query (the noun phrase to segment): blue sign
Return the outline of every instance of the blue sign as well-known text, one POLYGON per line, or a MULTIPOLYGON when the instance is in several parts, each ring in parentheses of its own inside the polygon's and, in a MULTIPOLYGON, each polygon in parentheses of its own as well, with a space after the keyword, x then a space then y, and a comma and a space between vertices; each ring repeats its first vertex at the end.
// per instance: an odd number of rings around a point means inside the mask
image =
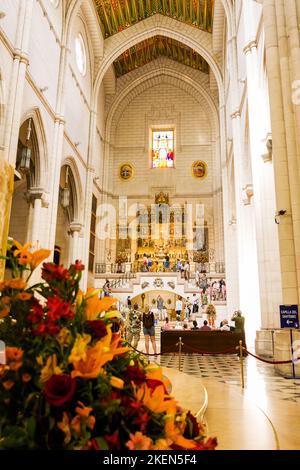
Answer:
POLYGON ((298 307, 298 305, 280 305, 280 318, 281 328, 299 328, 298 307))

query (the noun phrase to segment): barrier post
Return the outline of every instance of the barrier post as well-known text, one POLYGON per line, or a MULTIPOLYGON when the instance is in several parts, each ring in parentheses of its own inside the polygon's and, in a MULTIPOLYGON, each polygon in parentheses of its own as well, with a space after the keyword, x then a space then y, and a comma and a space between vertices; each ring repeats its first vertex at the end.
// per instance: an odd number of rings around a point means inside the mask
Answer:
POLYGON ((179 346, 179 371, 181 371, 181 355, 182 347, 184 343, 182 341, 182 337, 179 337, 179 342, 175 344, 177 345, 175 346, 179 346))
POLYGON ((241 384, 243 390, 244 388, 244 374, 243 357, 243 349, 242 340, 240 340, 239 343, 239 349, 240 359, 241 377, 241 384))

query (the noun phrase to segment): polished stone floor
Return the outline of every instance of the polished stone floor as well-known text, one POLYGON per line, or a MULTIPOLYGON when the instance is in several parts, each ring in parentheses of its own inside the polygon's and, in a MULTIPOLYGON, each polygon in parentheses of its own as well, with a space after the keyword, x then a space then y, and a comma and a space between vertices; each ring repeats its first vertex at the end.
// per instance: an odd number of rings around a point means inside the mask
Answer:
MULTIPOLYGON (((198 403, 197 391, 203 388, 207 390, 208 404, 204 418, 207 424, 208 435, 217 436, 219 450, 273 450, 277 449, 286 450, 300 450, 300 378, 285 378, 277 373, 272 364, 265 364, 250 356, 243 359, 245 387, 241 387, 240 359, 235 355, 205 356, 197 354, 182 354, 180 367, 181 373, 176 374, 179 369, 179 358, 178 354, 159 355, 149 357, 149 361, 161 364, 164 368, 166 375, 170 374, 170 378, 176 377, 176 394, 184 406, 190 405, 189 401, 194 400, 198 403), (180 380, 182 376, 190 377, 191 381, 195 381, 195 386, 189 385, 189 379, 180 380), (196 380, 200 381, 200 389, 197 384, 196 380)), ((160 350, 160 324, 155 329, 158 354, 160 350)), ((139 351, 145 352, 144 338, 142 334, 138 346, 139 351)), ((150 352, 153 352, 150 345, 150 352)))
MULTIPOLYGON (((266 399, 267 395, 271 393, 276 398, 291 403, 300 404, 300 378, 287 378, 283 377, 276 372, 273 365, 264 363, 248 355, 244 360, 244 366, 245 388, 254 396, 258 397, 262 405, 266 399)), ((197 354, 182 354, 180 371, 205 379, 212 379, 218 382, 240 387, 241 385, 240 359, 235 355, 205 356, 197 354)), ((179 359, 178 354, 165 354, 162 356, 150 357, 150 361, 154 361, 166 367, 179 369, 179 359)), ((156 334, 156 341, 158 352, 160 351, 160 329, 161 321, 155 330, 156 334)), ((144 352, 145 350, 143 334, 138 345, 138 349, 144 352)), ((150 344, 150 352, 153 352, 150 344)))

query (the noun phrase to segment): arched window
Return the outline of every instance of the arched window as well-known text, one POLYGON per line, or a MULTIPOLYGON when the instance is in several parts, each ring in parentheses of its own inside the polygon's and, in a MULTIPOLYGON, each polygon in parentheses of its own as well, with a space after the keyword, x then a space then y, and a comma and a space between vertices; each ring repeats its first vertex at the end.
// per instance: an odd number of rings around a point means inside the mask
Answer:
POLYGON ((79 71, 83 77, 86 73, 87 64, 86 55, 86 50, 84 42, 81 34, 79 33, 76 38, 75 41, 75 45, 76 63, 79 71))

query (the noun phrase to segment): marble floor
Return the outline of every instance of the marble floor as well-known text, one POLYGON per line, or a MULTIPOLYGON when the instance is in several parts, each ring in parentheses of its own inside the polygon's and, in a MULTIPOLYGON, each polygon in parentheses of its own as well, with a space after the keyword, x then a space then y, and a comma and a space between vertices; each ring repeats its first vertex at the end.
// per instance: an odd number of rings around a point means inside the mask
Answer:
MULTIPOLYGON (((236 355, 204 356, 197 354, 182 354, 180 370, 185 374, 201 381, 208 393, 208 405, 205 415, 208 425, 209 434, 219 436, 219 449, 227 450, 240 449, 263 449, 300 450, 300 378, 284 378, 276 372, 273 365, 261 362, 248 355, 243 361, 244 366, 245 388, 241 388, 240 360, 236 355), (258 438, 258 428, 264 429, 264 440, 258 438)), ((151 362, 155 362, 163 366, 167 370, 179 371, 179 357, 177 353, 148 358, 151 362)), ((156 328, 156 342, 159 353, 160 335, 160 324, 156 328)), ((142 335, 138 347, 141 352, 145 351, 144 339, 142 335)))

